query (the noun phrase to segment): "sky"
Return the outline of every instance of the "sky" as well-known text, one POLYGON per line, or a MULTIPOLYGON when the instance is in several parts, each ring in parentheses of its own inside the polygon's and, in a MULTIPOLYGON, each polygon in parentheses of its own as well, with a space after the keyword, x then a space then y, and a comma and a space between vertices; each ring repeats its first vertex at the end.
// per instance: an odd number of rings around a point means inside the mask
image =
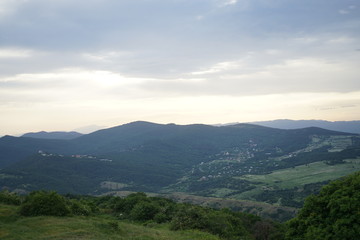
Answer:
POLYGON ((332 121, 360 120, 360 0, 97 0, 0 0, 0 135, 15 135, 27 132, 46 131, 68 131, 91 125, 109 127, 140 120, 162 123, 190 124, 195 123, 213 124, 235 122, 246 122, 279 119, 320 119, 332 121))

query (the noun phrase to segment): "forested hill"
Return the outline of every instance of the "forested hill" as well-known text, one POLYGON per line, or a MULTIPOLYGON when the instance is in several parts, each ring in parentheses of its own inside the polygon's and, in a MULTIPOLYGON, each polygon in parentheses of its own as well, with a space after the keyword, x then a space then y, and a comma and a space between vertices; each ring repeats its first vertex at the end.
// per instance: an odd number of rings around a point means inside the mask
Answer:
POLYGON ((61 132, 63 131, 51 132, 42 131, 40 132, 34 132, 23 134, 21 137, 39 138, 44 139, 73 139, 82 136, 82 134, 77 132, 72 131, 70 132, 61 132))
POLYGON ((139 121, 111 128, 105 129, 70 140, 39 139, 24 137, 15 137, 7 136, 0 139, 0 185, 11 190, 28 191, 40 189, 56 190, 63 193, 97 194, 113 191, 141 191, 166 193, 183 192, 206 197, 215 197, 267 201, 287 206, 299 206, 304 196, 315 189, 311 184, 324 182, 347 174, 358 169, 357 158, 359 154, 360 139, 358 135, 313 128, 286 130, 271 128, 249 124, 242 124, 218 127, 200 124, 190 125, 160 124, 139 121), (305 180, 300 182, 288 178, 300 173, 305 180), (280 179, 268 181, 268 177, 274 179, 274 174, 281 175, 280 179), (319 169, 324 169, 324 174, 313 174, 319 169), (310 173, 318 178, 307 177, 310 173), (295 194, 293 199, 287 197, 295 194))
POLYGON ((276 146, 287 152, 302 148, 311 142, 310 136, 315 135, 331 136, 352 135, 339 132, 335 132, 317 128, 310 128, 291 130, 283 130, 258 126, 249 124, 239 124, 231 126, 217 127, 206 125, 197 124, 193 125, 158 124, 140 121, 101 130, 69 140, 51 139, 39 139, 7 136, 0 138, 0 167, 4 167, 22 159, 41 150, 46 152, 66 155, 81 154, 110 154, 128 152, 141 151, 151 148, 155 149, 158 148, 174 148, 174 150, 185 150, 185 152, 191 151, 210 155, 229 148, 238 147, 243 147, 249 145, 249 141, 255 144, 260 144, 262 148, 262 152, 276 146))

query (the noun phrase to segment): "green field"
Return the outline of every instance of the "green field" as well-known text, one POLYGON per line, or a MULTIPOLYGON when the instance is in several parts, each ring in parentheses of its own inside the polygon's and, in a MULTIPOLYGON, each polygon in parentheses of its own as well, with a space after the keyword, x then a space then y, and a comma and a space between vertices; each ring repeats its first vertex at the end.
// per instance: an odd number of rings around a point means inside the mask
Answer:
POLYGON ((323 162, 317 162, 309 164, 299 166, 282 170, 278 170, 266 175, 245 175, 237 178, 243 179, 252 182, 256 185, 260 185, 268 187, 278 188, 283 189, 293 188, 299 186, 307 184, 332 180, 342 177, 356 171, 360 171, 360 159, 350 159, 352 160, 347 160, 342 164, 332 165, 328 165, 323 162))
POLYGON ((80 239, 102 240, 106 239, 133 240, 187 240, 191 239, 196 240, 218 240, 219 238, 210 234, 198 231, 191 230, 187 231, 170 231, 166 225, 145 226, 122 221, 118 221, 114 218, 107 216, 81 217, 51 217, 47 216, 31 217, 22 217, 17 214, 18 207, 0 204, 0 239, 9 240, 49 240, 80 239))

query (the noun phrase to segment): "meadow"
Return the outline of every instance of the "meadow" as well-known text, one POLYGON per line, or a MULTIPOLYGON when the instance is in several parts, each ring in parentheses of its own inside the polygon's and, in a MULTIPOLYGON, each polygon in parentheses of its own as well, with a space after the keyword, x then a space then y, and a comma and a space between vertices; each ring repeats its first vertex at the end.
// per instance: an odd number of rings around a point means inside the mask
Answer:
POLYGON ((273 171, 272 173, 263 175, 245 175, 238 178, 250 181, 255 185, 259 183, 263 186, 265 186, 284 189, 288 188, 292 188, 312 183, 333 180, 349 174, 356 171, 360 171, 360 159, 347 159, 343 164, 329 165, 323 162, 318 162, 302 165, 296 167, 273 171))

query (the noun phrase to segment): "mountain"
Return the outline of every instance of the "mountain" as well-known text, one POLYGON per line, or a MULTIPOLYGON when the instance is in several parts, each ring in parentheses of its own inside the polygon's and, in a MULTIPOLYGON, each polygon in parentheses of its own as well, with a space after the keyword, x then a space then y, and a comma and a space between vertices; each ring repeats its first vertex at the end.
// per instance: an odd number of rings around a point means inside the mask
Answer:
POLYGON ((335 131, 339 131, 343 132, 354 133, 360 134, 360 121, 335 121, 333 122, 321 120, 298 120, 278 119, 280 120, 251 122, 251 124, 254 124, 269 127, 283 129, 294 129, 310 127, 317 127, 335 131))
POLYGON ((304 196, 317 191, 326 181, 340 177, 354 171, 360 170, 360 135, 327 130, 315 127, 285 130, 249 124, 237 124, 229 126, 212 126, 199 124, 187 125, 161 124, 140 121, 101 130, 72 139, 65 140, 57 139, 40 139, 24 137, 15 137, 5 136, 0 139, 0 185, 11 190, 22 191, 30 191, 38 189, 56 190, 62 193, 97 194, 121 191, 138 191, 155 192, 167 194, 177 192, 207 197, 241 199, 266 202, 286 206, 299 207, 304 196))
POLYGON ((35 132, 27 133, 21 136, 22 137, 38 138, 43 139, 73 139, 82 136, 83 134, 74 131, 68 132, 64 132, 60 131, 56 132, 50 132, 43 131, 39 132, 35 132))

